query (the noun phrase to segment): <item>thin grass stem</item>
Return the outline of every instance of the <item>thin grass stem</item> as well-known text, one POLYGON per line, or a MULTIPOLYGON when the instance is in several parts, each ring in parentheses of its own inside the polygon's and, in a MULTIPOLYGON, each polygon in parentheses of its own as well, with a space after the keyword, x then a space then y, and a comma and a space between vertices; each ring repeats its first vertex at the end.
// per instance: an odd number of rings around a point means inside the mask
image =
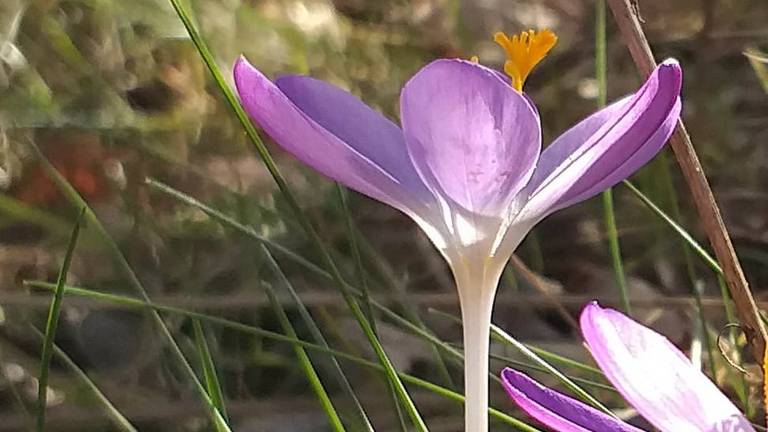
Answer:
MULTIPOLYGON (((631 315, 631 308, 621 252, 615 213, 613 194, 613 188, 603 190, 602 197, 604 222, 615 281, 624 311, 631 315)), ((597 108, 601 109, 606 106, 607 96, 607 54, 606 31, 606 9, 605 0, 596 0, 595 29, 595 71, 598 89, 597 108)))
POLYGON ((71 232, 62 264, 57 279, 56 285, 49 310, 43 340, 39 374, 38 379, 38 389, 35 428, 37 432, 43 432, 45 428, 47 405, 48 383, 49 371, 58 324, 65 283, 79 235, 86 207, 82 207, 78 215, 71 232))

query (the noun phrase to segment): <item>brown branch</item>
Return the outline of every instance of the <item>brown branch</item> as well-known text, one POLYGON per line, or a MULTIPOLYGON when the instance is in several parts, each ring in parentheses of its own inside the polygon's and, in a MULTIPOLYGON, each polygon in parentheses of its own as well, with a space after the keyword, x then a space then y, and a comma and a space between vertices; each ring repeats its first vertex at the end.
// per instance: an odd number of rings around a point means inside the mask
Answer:
MULTIPOLYGON (((680 121, 670 140, 670 144, 692 195, 701 221, 718 260, 722 266, 724 277, 733 299, 746 337, 756 361, 762 361, 765 352, 766 330, 759 316, 759 312, 722 219, 720 212, 684 124, 680 121)), ((625 42, 638 69, 646 77, 651 74, 656 65, 654 58, 635 11, 630 0, 607 0, 625 42)))

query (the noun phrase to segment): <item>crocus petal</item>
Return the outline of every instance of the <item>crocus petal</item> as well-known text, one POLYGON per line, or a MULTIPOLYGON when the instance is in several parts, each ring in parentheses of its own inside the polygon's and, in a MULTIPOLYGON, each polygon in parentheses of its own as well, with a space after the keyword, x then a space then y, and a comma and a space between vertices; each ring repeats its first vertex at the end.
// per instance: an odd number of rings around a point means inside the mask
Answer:
POLYGON ((505 390, 520 408, 528 414, 543 424, 559 432, 642 432, 641 430, 612 417, 570 397, 548 388, 544 386, 522 373, 506 367, 502 372, 501 376, 505 390))
POLYGON ((285 91, 273 83, 241 57, 235 65, 234 74, 237 90, 244 107, 257 124, 284 149, 306 164, 323 174, 338 181, 355 190, 406 212, 419 205, 419 200, 427 189, 414 180, 413 169, 407 164, 397 167, 397 150, 405 152, 402 136, 393 124, 365 106, 354 97, 330 86, 290 79, 281 84, 285 91), (308 94, 302 97, 298 95, 301 90, 306 90, 308 94), (363 142, 373 137, 378 137, 368 144, 363 142), (321 97, 328 97, 323 108, 321 97), (323 114, 324 110, 337 112, 323 114), (349 123, 344 125, 342 119, 349 123))
POLYGON ((352 147, 401 183, 403 187, 419 197, 428 197, 430 193, 415 170, 407 152, 402 130, 394 123, 366 105, 357 97, 335 86, 320 80, 304 76, 289 75, 278 78, 275 83, 280 90, 305 114, 348 145, 352 147))
POLYGON ((424 67, 405 86, 401 95, 401 114, 406 143, 410 156, 423 180, 437 195, 446 199, 450 205, 456 205, 474 214, 489 216, 504 216, 517 192, 527 183, 533 171, 540 149, 541 131, 538 117, 523 95, 514 90, 493 71, 477 64, 459 60, 438 60, 424 67))
POLYGON ((615 310, 601 308, 596 302, 585 307, 580 319, 583 335, 594 358, 609 380, 631 405, 651 423, 663 432, 697 432, 754 431, 751 425, 725 395, 671 343, 665 337, 642 325, 615 310))
POLYGON ((627 177, 646 163, 661 149, 671 134, 679 117, 680 105, 679 97, 682 81, 682 72, 676 60, 667 60, 658 66, 638 92, 597 112, 565 132, 543 151, 535 172, 524 193, 530 198, 524 211, 539 217, 591 197, 627 177))

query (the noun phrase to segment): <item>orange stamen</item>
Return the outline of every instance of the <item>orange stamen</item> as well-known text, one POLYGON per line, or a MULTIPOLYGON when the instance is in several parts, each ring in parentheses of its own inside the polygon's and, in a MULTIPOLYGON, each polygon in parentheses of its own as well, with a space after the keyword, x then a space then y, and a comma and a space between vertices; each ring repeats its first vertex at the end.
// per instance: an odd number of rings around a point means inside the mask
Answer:
POLYGON ((533 30, 523 31, 518 35, 514 35, 510 38, 504 32, 497 32, 494 36, 494 40, 506 51, 507 57, 504 67, 505 72, 512 78, 512 86, 521 92, 526 79, 531 71, 548 53, 557 42, 557 37, 553 31, 547 29, 537 32, 533 30))

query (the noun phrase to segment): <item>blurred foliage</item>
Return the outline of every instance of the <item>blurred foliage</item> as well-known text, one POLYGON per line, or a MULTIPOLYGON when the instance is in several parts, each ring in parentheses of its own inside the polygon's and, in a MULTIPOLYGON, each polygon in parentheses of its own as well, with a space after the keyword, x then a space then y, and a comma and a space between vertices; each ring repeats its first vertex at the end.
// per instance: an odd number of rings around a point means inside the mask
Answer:
MULTIPOLYGON (((28 324, 43 325, 47 303, 26 294, 22 279, 54 279, 75 213, 37 163, 30 145, 38 146, 54 166, 92 205, 153 297, 277 331, 281 328, 266 299, 262 284, 274 282, 257 244, 225 228, 201 212, 147 188, 145 178, 157 178, 256 228, 259 233, 315 261, 312 252, 221 98, 169 3, 164 0, 4 0, 0 1, 0 299, 0 431, 23 430, 34 399, 39 343, 28 324)), ((225 72, 241 53, 268 75, 308 74, 344 87, 387 115, 397 118, 399 89, 413 73, 432 58, 479 56, 482 63, 499 68, 504 54, 490 39, 494 31, 550 27, 559 34, 559 45, 530 78, 526 88, 540 109, 546 141, 595 109, 597 89, 593 78, 593 2, 564 0, 188 0, 200 27, 225 72)), ((766 296, 768 252, 768 114, 764 54, 768 48, 768 4, 762 0, 640 1, 648 35, 658 57, 675 56, 685 70, 685 116, 759 300, 766 296)), ((143 431, 206 430, 205 413, 144 314, 65 299, 57 343, 86 371, 116 406, 143 431)), ((212 327, 206 333, 236 431, 325 431, 326 420, 315 402, 289 346, 212 327)), ((425 313, 426 307, 456 308, 453 285, 439 256, 408 219, 389 208, 353 194, 351 205, 374 295, 401 310, 400 299, 422 299, 416 306, 431 329, 448 341, 460 340, 456 325, 425 313)), ((685 309, 664 308, 666 296, 688 296, 692 291, 677 238, 625 190, 616 189, 617 217, 632 298, 644 300, 637 317, 650 319, 673 340, 686 346, 693 337, 685 309)), ((555 292, 582 300, 562 303, 574 314, 587 298, 616 299, 597 201, 556 214, 537 228, 520 250, 521 258, 549 280, 555 292)), ((496 308, 496 321, 511 333, 576 358, 586 358, 571 327, 548 304, 524 302, 541 294, 510 271, 496 308)), ((272 147, 284 171, 352 281, 356 268, 345 233, 343 210, 332 185, 272 147)), ((335 346, 367 356, 362 338, 336 293, 322 281, 289 261, 279 263, 335 346)), ((93 403, 77 379, 53 362, 49 397, 51 430, 109 430, 107 418, 90 408, 93 403)), ((669 154, 638 174, 639 185, 665 210, 681 207, 683 223, 698 234, 695 213, 669 154), (674 184, 679 202, 665 187, 674 184)), ((71 269, 70 282, 110 292, 128 292, 127 283, 87 228, 71 269)), ((440 383, 428 346, 384 320, 378 321, 379 335, 399 368, 440 383)), ((383 382, 365 370, 344 367, 378 430, 397 430, 383 382)), ((609 100, 631 91, 641 81, 614 27, 608 24, 609 100)), ((457 406, 417 391, 417 400, 436 430, 459 430, 457 406)), ((197 357, 192 323, 179 317, 165 317, 191 359, 197 357)), ((703 264, 696 263, 696 275, 706 295, 717 296, 716 282, 703 264)), ((714 332, 723 325, 722 308, 706 310, 714 332)), ((726 385, 735 374, 718 361, 719 380, 726 385)), ((500 389, 494 389, 493 400, 504 401, 500 389)), ((294 319, 300 337, 308 332, 294 319)), ((309 354, 321 366, 325 357, 309 354)))

